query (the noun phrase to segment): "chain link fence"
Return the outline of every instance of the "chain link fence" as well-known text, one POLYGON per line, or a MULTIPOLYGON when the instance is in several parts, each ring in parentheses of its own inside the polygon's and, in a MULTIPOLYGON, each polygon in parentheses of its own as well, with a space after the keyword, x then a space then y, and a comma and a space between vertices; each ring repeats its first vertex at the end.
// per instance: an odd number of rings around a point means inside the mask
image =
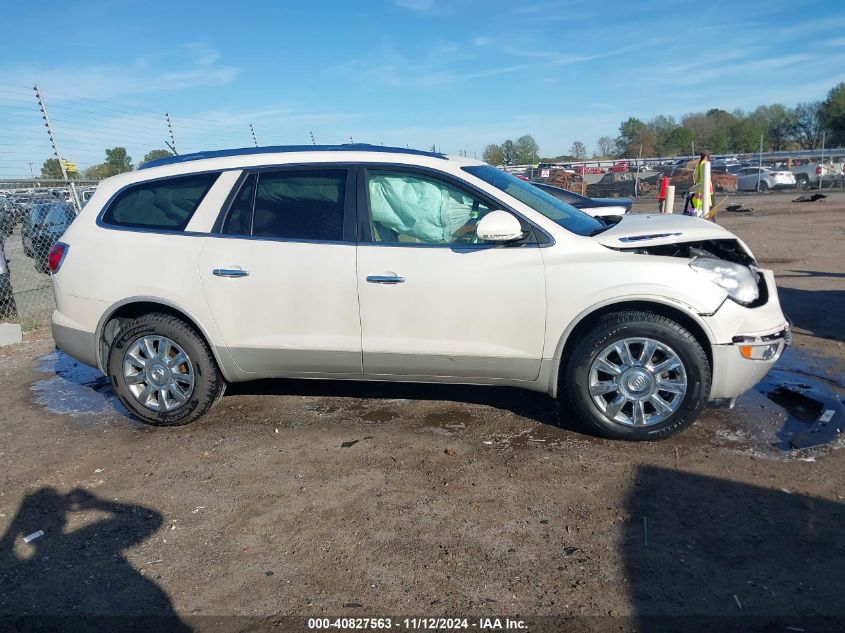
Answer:
POLYGON ((48 263, 49 250, 76 217, 76 206, 67 200, 69 192, 65 187, 0 189, 0 322, 19 323, 24 332, 48 325, 54 306, 48 263))

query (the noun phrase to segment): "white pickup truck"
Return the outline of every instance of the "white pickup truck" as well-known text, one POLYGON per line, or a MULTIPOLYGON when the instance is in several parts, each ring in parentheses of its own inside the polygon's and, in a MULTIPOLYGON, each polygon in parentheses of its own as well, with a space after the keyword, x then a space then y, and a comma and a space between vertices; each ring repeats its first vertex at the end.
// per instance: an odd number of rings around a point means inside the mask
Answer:
POLYGON ((823 163, 817 162, 812 162, 793 167, 789 170, 795 175, 797 186, 804 189, 818 187, 820 178, 822 178, 822 185, 832 186, 835 183, 841 183, 845 177, 845 163, 841 162, 841 158, 836 161, 832 161, 823 163))

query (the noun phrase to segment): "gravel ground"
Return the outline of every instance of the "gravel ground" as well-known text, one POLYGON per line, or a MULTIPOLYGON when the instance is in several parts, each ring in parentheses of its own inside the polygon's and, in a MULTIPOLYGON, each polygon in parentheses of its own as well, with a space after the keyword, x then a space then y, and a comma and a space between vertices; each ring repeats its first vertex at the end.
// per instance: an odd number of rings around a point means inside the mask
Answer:
MULTIPOLYGON (((556 415, 554 403, 545 396, 510 389, 281 381, 236 385, 206 418, 185 428, 155 429, 130 420, 103 378, 54 351, 47 331, 35 331, 20 345, 0 351, 0 614, 178 615, 185 627, 210 628, 212 621, 201 616, 401 615, 614 616, 619 619, 579 620, 581 626, 619 629, 650 616, 781 616, 798 628, 820 615, 834 628, 844 615, 845 454, 834 445, 801 451, 778 451, 770 445, 792 417, 758 390, 748 393, 734 411, 708 411, 681 436, 657 444, 630 444, 593 439, 556 415), (25 544, 24 537, 40 530, 45 534, 25 544)), ((812 204, 793 204, 794 193, 740 197, 753 212, 720 214, 717 221, 744 238, 764 265, 776 270, 784 307, 796 326, 796 346, 783 361, 788 370, 842 398, 845 360, 845 259, 841 256, 845 193, 812 204)), ((255 620, 226 620, 223 628, 239 630, 256 626, 255 620)), ((670 621, 689 629, 692 619, 670 621)))

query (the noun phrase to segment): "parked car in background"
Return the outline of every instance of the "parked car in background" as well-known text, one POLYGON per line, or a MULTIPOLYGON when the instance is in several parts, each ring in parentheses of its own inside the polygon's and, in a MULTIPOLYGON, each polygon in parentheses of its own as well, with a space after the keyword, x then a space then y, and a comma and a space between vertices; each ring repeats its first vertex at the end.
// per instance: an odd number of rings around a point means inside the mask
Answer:
POLYGON ((845 163, 832 161, 827 163, 811 162, 792 167, 790 171, 795 177, 798 186, 805 189, 818 187, 821 179, 822 186, 840 184, 845 176, 845 163))
POLYGON ((13 232, 16 221, 13 216, 12 206, 8 204, 5 197, 0 197, 0 243, 13 232))
POLYGON ((32 221, 27 223, 26 234, 22 228, 22 241, 25 253, 29 257, 33 259, 37 270, 44 273, 48 273, 48 256, 50 249, 69 227, 76 217, 74 204, 66 202, 58 202, 50 204, 40 205, 35 213, 31 215, 32 221))
POLYGON ((26 256, 32 258, 34 253, 33 249, 32 236, 36 226, 46 214, 50 206, 57 203, 39 203, 37 204, 29 205, 22 220, 21 227, 21 237, 22 247, 26 256))
POLYGON ((53 340, 68 354, 103 371, 126 408, 146 423, 169 426, 191 423, 219 401, 227 383, 273 377, 401 381, 515 386, 559 396, 562 410, 608 438, 657 441, 691 425, 707 402, 725 405, 758 382, 777 361, 788 339, 789 327, 779 305, 772 271, 761 270, 747 246, 724 228, 706 220, 678 215, 626 215, 616 224, 605 223, 495 167, 467 158, 397 148, 351 145, 255 148, 184 155, 148 162, 142 168, 107 179, 48 256, 57 308, 52 317, 53 340))
POLYGON ((5 255, 3 240, 0 240, 0 321, 12 319, 17 316, 17 309, 11 282, 11 274, 8 261, 5 255))
POLYGON ((607 172, 597 183, 589 184, 586 191, 588 196, 597 198, 610 197, 633 197, 637 194, 636 189, 636 174, 627 171, 621 172, 607 172))
POLYGON ((633 203, 633 198, 590 198, 563 188, 544 183, 532 182, 534 186, 562 201, 567 203, 594 217, 615 216, 624 215, 631 210, 633 203))
POLYGON ((757 191, 759 186, 759 191, 763 192, 770 190, 792 188, 796 186, 796 176, 789 171, 774 171, 764 167, 745 167, 736 173, 737 179, 737 191, 757 191))

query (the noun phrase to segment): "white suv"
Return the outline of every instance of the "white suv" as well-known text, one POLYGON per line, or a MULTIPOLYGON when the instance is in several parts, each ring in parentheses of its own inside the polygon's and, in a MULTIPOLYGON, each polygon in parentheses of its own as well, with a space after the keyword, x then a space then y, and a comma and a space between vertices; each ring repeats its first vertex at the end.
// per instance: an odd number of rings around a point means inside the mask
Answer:
POLYGON ((49 257, 57 309, 53 316, 53 335, 60 349, 107 374, 123 403, 142 420, 157 425, 180 425, 201 417, 221 396, 227 383, 269 377, 356 379, 520 386, 559 397, 564 407, 605 437, 639 440, 664 438, 690 424, 706 402, 728 404, 763 377, 781 354, 789 333, 770 270, 760 270, 747 247, 731 233, 708 221, 677 215, 634 215, 620 221, 595 219, 507 173, 480 162, 428 152, 361 145, 260 148, 212 152, 161 159, 104 181, 49 257))

